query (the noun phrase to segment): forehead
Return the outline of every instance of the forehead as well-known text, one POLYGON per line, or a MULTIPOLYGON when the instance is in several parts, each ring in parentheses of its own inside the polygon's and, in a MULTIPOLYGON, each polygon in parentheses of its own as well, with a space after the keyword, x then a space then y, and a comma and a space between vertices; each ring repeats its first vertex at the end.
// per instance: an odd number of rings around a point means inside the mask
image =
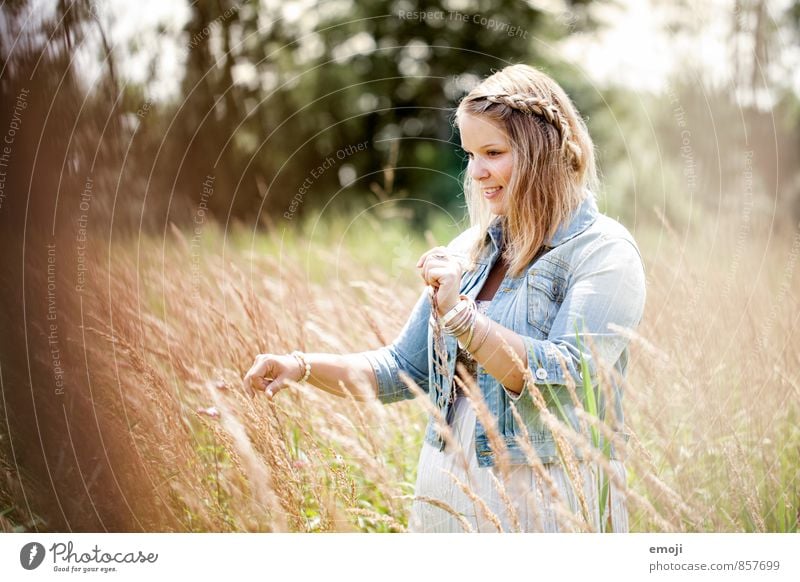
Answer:
POLYGON ((487 118, 468 114, 459 115, 459 127, 462 146, 479 148, 489 143, 502 144, 507 143, 507 137, 505 132, 492 121, 487 118))

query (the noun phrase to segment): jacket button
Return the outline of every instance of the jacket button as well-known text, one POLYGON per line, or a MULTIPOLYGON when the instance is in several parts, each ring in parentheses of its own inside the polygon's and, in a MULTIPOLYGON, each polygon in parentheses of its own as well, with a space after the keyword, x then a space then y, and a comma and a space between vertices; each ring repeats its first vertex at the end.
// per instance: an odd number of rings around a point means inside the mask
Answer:
POLYGON ((541 380, 545 380, 548 376, 548 374, 547 370, 542 367, 540 367, 536 370, 535 374, 537 379, 541 380))

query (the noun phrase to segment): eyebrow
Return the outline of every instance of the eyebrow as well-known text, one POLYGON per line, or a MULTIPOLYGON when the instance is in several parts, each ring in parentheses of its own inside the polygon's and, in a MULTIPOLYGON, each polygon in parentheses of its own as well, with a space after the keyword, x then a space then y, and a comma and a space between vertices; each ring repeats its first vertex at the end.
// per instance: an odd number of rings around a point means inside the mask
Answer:
MULTIPOLYGON (((503 144, 497 143, 490 143, 482 146, 478 149, 484 149, 490 147, 501 146, 501 148, 503 144)), ((462 144, 461 148, 466 151, 467 151, 465 147, 462 144)))

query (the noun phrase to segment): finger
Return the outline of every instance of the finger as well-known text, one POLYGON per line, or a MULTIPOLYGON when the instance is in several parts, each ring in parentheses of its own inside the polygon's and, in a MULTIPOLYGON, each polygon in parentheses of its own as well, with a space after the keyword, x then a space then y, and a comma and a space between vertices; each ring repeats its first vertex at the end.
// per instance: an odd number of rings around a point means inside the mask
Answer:
POLYGON ((427 256, 430 251, 427 251, 421 255, 416 265, 417 268, 423 266, 427 256))
POLYGON ((426 264, 421 268, 420 274, 425 284, 429 285, 434 286, 435 282, 431 277, 430 272, 430 265, 426 264))
POLYGON ((423 253, 420 257, 417 264, 418 267, 424 264, 425 261, 428 255, 432 253, 435 249, 430 249, 427 251, 423 252, 423 253))
POLYGON ((252 398, 256 396, 252 383, 254 376, 253 371, 253 367, 251 367, 246 374, 243 379, 243 388, 246 393, 252 398))
POLYGON ((448 259, 441 259, 437 257, 429 257, 421 267, 420 275, 427 284, 434 284, 433 281, 439 277, 433 272, 440 273, 446 271, 449 267, 448 259))
POLYGON ((267 398, 272 399, 285 385, 285 376, 282 375, 267 384, 265 380, 265 391, 267 398))
POLYGON ((431 264, 426 264, 423 270, 424 279, 427 283, 438 287, 440 283, 440 279, 450 273, 451 269, 446 264, 440 263, 429 263, 431 264))
POLYGON ((272 368, 270 363, 261 356, 255 358, 254 363, 248 371, 243 381, 245 390, 253 399, 259 391, 264 391, 265 387, 264 379, 269 376, 272 368))
POLYGON ((447 249, 444 247, 438 246, 440 247, 435 247, 423 253, 418 261, 417 266, 418 267, 422 266, 427 259, 431 254, 436 254, 438 253, 443 254, 447 254, 447 249))
POLYGON ((251 398, 255 398, 259 392, 264 390, 263 378, 256 374, 248 374, 245 381, 245 388, 247 392, 251 398))

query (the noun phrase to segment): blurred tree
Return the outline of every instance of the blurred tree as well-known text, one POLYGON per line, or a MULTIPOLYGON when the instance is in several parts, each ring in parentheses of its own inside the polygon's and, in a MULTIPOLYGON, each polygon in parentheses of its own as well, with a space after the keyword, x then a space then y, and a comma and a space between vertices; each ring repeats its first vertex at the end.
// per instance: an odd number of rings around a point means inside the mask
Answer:
MULTIPOLYGON (((283 5, 253 1, 217 0, 193 3, 186 33, 189 49, 180 102, 176 103, 174 139, 169 139, 173 154, 164 158, 174 165, 183 159, 175 177, 178 192, 197 202, 205 174, 215 174, 215 191, 210 207, 219 216, 245 217, 259 211, 275 220, 326 203, 346 184, 341 201, 385 196, 381 171, 389 161, 392 143, 399 142, 391 194, 422 198, 452 210, 460 188, 453 180, 464 166, 455 148, 450 116, 457 101, 479 78, 510 63, 547 64, 549 56, 541 48, 578 24, 587 29, 595 24, 584 18, 561 24, 531 4, 517 0, 449 0, 439 4, 401 0, 378 0, 367 3, 340 1, 283 5), (366 151, 352 148, 366 142, 366 151)), ((575 2, 574 14, 584 14, 582 2, 575 2)))
POLYGON ((97 342, 86 337, 81 299, 75 291, 79 249, 89 253, 88 236, 95 235, 101 242, 108 234, 108 222, 125 153, 125 107, 115 80, 109 45, 102 42, 101 67, 96 85, 87 89, 76 69, 75 55, 92 34, 105 34, 88 0, 41 3, 17 0, 4 3, 0 12, 0 97, 0 157, 0 248, 0 289, 5 305, 0 311, 0 418, 0 466, 4 471, 0 484, 0 529, 63 531, 128 531, 149 520, 159 503, 128 453, 131 444, 108 403, 93 397, 88 378, 89 353, 97 342), (62 370, 60 385, 54 370, 62 370))
POLYGON ((697 50, 719 41, 725 58, 714 61, 707 55, 676 56, 676 73, 667 80, 666 91, 659 95, 640 95, 624 88, 604 91, 626 139, 600 139, 604 146, 617 150, 606 157, 607 177, 616 198, 615 211, 631 219, 631 207, 625 201, 637 200, 648 211, 655 206, 674 224, 684 227, 692 219, 702 226, 706 217, 733 214, 734 220, 749 221, 752 213, 772 218, 776 227, 793 215, 800 220, 800 146, 795 135, 800 109, 791 53, 786 51, 786 39, 798 39, 797 19, 791 16, 796 7, 784 7, 778 13, 763 0, 730 0, 725 11, 715 4, 655 0, 652 5, 664 22, 662 31, 677 45, 697 50), (636 160, 631 160, 628 150, 637 151, 636 160))
MULTIPOLYGON (((569 2, 568 20, 519 0, 444 0, 439 3, 405 0, 377 0, 367 3, 342 0, 285 3, 269 0, 200 0, 187 5, 189 15, 179 40, 185 57, 178 99, 170 103, 152 103, 150 85, 127 82, 115 63, 115 46, 93 3, 59 1, 61 35, 54 36, 66 60, 92 45, 103 71, 95 85, 70 97, 60 88, 64 100, 57 122, 74 124, 48 145, 54 147, 66 138, 72 151, 66 173, 73 171, 78 188, 91 168, 103 168, 97 176, 108 196, 99 196, 93 210, 108 218, 113 211, 115 228, 163 228, 167 221, 192 222, 203 204, 219 219, 261 217, 272 223, 330 202, 337 206, 409 197, 427 201, 416 206, 421 221, 427 209, 439 206, 459 212, 459 176, 464 166, 450 120, 456 101, 484 76, 511 63, 524 62, 547 67, 574 92, 584 113, 579 81, 560 69, 552 47, 558 39, 575 30, 591 30, 595 25, 584 1, 569 2), (213 196, 203 187, 213 175, 213 196), (387 165, 398 166, 390 176, 384 172, 387 165), (91 33, 93 41, 87 44, 82 37, 91 33)), ((144 39, 130 48, 151 59, 150 69, 155 72, 164 56, 144 39)), ((9 10, 27 6, 27 2, 11 2, 9 10)), ((60 76, 48 74, 45 82, 54 82, 60 76)), ((586 107, 603 105, 596 99, 586 107)))

